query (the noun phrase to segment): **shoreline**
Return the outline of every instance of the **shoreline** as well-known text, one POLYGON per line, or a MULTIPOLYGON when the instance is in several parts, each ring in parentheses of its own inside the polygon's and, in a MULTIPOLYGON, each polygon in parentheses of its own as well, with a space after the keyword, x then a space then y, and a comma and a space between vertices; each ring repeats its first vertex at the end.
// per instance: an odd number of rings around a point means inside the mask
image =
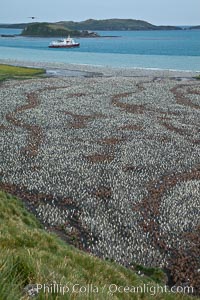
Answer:
POLYGON ((22 60, 0 59, 0 64, 9 64, 14 66, 33 67, 37 67, 44 68, 50 77, 59 77, 63 76, 72 77, 108 77, 112 76, 119 77, 121 76, 126 77, 145 77, 152 76, 166 78, 180 78, 191 79, 196 76, 200 73, 200 71, 180 70, 165 69, 141 68, 137 68, 129 67, 131 68, 105 66, 82 64, 74 64, 54 62, 53 63, 47 62, 37 62, 22 60))

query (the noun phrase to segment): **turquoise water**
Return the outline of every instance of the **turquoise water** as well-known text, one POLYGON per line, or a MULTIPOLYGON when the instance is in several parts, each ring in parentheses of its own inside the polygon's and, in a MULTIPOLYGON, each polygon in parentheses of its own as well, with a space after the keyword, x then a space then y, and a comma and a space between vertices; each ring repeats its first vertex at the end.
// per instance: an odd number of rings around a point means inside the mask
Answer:
MULTIPOLYGON (((200 71, 200 30, 185 30, 181 31, 136 31, 98 32, 102 35, 113 35, 119 37, 91 38, 81 38, 76 40, 81 43, 81 48, 69 49, 49 49, 48 45, 53 38, 32 38, 26 37, 0 38, 0 58, 7 59, 15 59, 31 61, 60 62, 79 64, 86 64, 106 66, 119 67, 151 68, 160 69, 189 70, 200 71)), ((20 33, 20 30, 8 29, 0 29, 0 34, 15 34, 20 33)))

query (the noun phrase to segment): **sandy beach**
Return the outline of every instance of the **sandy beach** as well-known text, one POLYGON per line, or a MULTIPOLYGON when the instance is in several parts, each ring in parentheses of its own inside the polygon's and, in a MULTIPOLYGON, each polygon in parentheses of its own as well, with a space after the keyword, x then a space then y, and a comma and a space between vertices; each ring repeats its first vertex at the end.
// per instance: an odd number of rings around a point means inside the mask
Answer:
POLYGON ((38 63, 4 60, 0 62, 16 65, 47 68, 47 77, 43 78, 17 81, 13 80, 2 82, 0 86, 1 117, 0 126, 2 161, 0 170, 2 175, 1 188, 22 198, 28 209, 32 211, 48 230, 56 232, 64 239, 78 247, 105 259, 111 259, 128 267, 134 262, 147 266, 155 266, 167 269, 170 280, 178 285, 190 284, 198 290, 200 286, 199 238, 200 229, 199 225, 200 217, 199 209, 200 189, 200 140, 199 131, 200 109, 200 81, 194 79, 198 74, 194 72, 138 69, 119 69, 80 65, 38 63))

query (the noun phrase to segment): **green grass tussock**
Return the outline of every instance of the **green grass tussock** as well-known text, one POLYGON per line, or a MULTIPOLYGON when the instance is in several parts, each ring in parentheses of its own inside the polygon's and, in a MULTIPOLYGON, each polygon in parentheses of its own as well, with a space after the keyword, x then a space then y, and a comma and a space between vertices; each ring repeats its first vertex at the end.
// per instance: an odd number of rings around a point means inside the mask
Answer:
POLYGON ((0 64, 0 81, 2 81, 8 79, 22 79, 31 78, 35 76, 40 76, 45 73, 45 71, 44 69, 36 68, 32 68, 13 66, 4 64, 0 64))
POLYGON ((82 252, 75 248, 67 244, 56 236, 45 231, 34 216, 26 211, 26 209, 18 199, 0 191, 0 300, 26 300, 30 298, 22 291, 27 284, 51 284, 55 283, 70 286, 70 292, 64 295, 53 293, 45 294, 43 290, 33 299, 92 299, 98 300, 115 299, 132 299, 181 300, 192 299, 191 297, 177 294, 173 295, 168 293, 152 295, 141 293, 140 294, 115 292, 111 297, 108 289, 111 284, 115 284, 119 286, 141 286, 145 283, 151 286, 156 286, 161 271, 154 269, 150 270, 140 267, 136 267, 144 273, 143 277, 139 276, 131 270, 123 267, 112 262, 101 260, 89 254, 82 252), (98 295, 92 292, 86 293, 71 293, 73 284, 79 284, 80 287, 90 284, 99 288, 98 295))

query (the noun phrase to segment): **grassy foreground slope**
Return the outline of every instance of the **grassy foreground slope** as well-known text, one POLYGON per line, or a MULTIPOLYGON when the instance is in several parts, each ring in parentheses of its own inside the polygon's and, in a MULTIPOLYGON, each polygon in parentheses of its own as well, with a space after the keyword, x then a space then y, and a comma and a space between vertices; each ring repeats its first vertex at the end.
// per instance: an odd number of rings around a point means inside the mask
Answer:
POLYGON ((40 292, 34 299, 102 299, 158 299, 163 300, 184 299, 192 299, 191 297, 178 294, 171 294, 167 293, 151 295, 150 293, 140 293, 138 294, 121 292, 117 292, 112 295, 109 294, 109 286, 112 284, 125 287, 142 286, 145 284, 152 287, 158 285, 151 277, 140 277, 132 271, 111 262, 101 260, 78 250, 71 246, 65 243, 56 236, 45 231, 41 226, 34 216, 27 212, 20 200, 4 192, 0 191, 0 300, 10 300, 29 299, 23 292, 24 287, 28 284, 60 284, 69 286, 69 291, 64 295, 52 293, 45 294, 42 288, 40 292), (88 293, 72 292, 72 286, 77 283, 76 291, 81 287, 86 287, 89 283, 98 288, 98 293, 88 293))
POLYGON ((45 73, 45 71, 44 69, 34 68, 20 67, 12 66, 4 64, 0 64, 0 81, 2 81, 8 79, 19 79, 32 78, 32 77, 41 75, 45 73))

